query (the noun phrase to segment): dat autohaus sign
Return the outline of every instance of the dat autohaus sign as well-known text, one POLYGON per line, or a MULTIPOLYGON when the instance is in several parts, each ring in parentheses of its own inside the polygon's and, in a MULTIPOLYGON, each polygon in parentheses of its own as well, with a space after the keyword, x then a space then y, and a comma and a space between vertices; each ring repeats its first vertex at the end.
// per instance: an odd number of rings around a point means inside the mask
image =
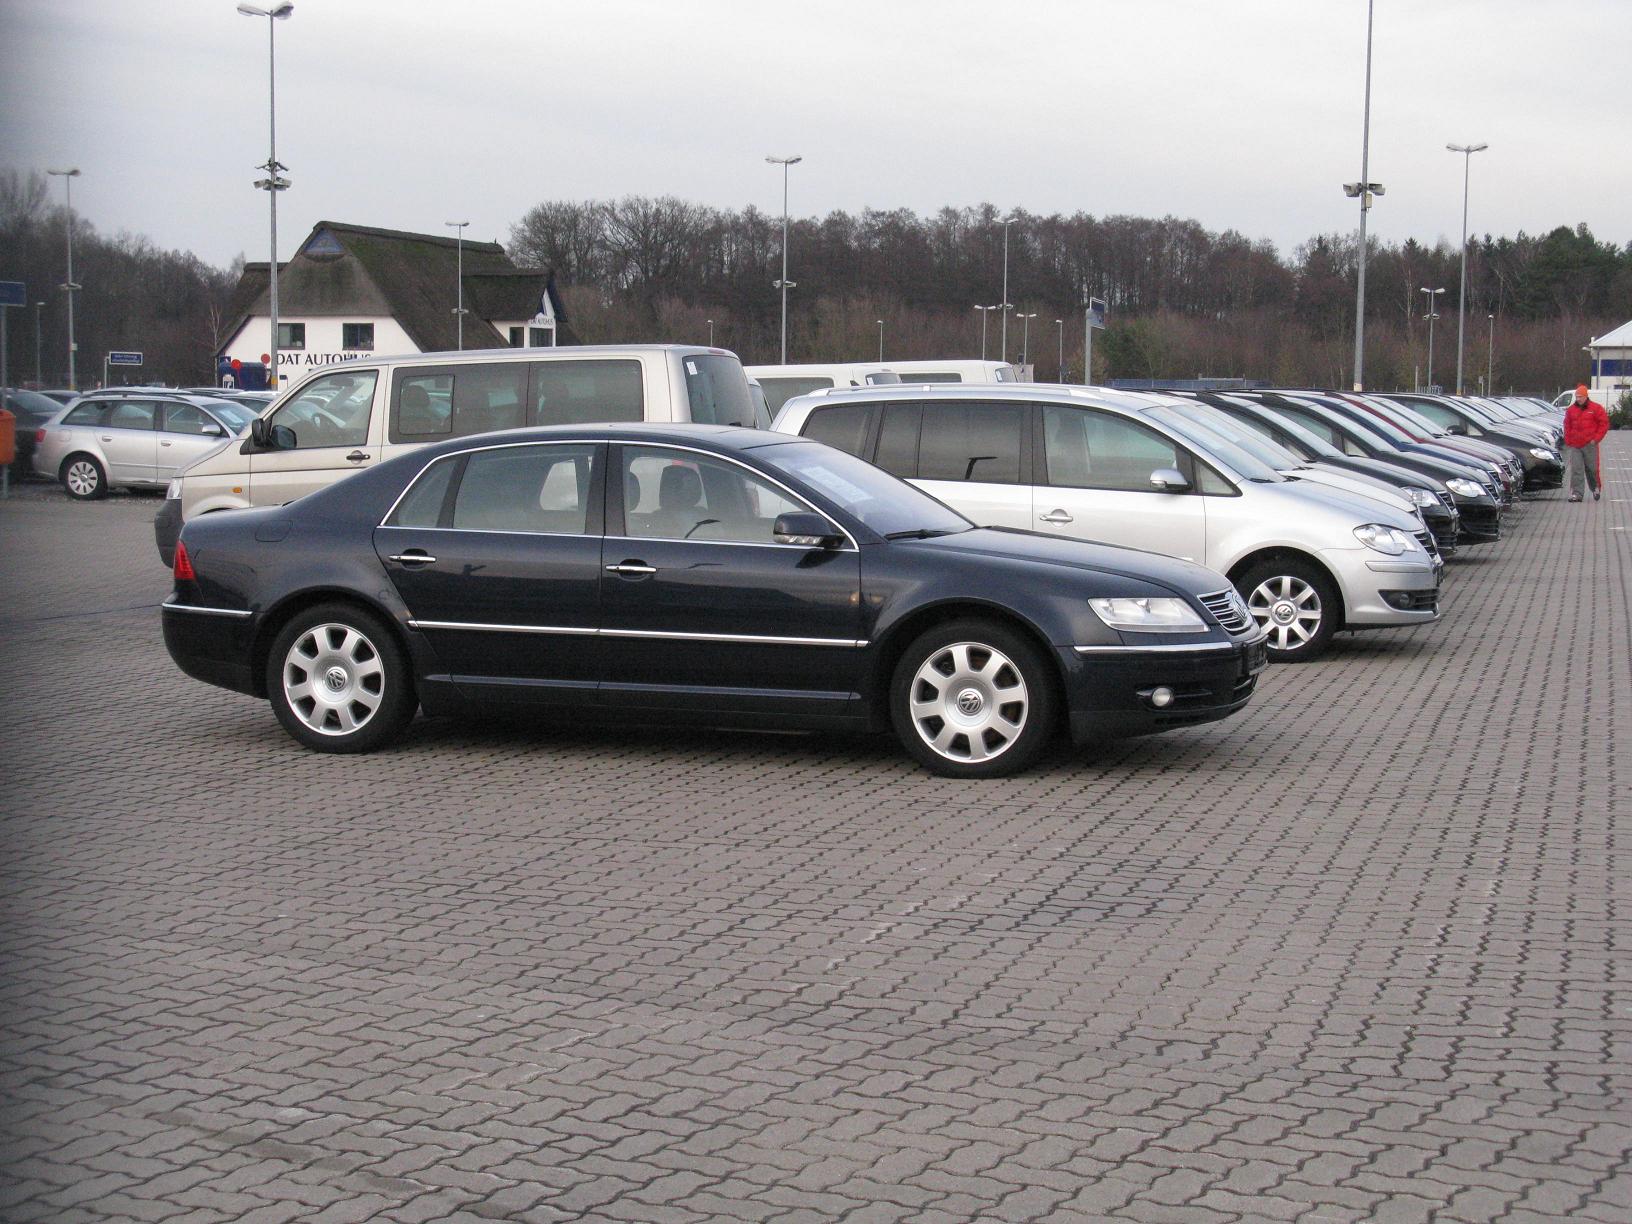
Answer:
POLYGON ((373 356, 372 352, 360 351, 347 351, 326 353, 280 350, 278 356, 279 367, 323 366, 373 356))

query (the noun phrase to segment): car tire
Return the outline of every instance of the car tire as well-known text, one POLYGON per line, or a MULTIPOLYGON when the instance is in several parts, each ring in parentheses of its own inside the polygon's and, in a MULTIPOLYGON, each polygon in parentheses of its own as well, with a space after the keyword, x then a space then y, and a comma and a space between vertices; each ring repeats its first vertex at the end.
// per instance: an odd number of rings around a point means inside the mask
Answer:
POLYGON ((312 607, 293 618, 276 636, 267 661, 266 691, 278 720, 293 738, 312 750, 334 753, 367 753, 397 737, 414 716, 418 703, 406 657, 388 626, 373 614, 351 604, 329 603, 312 607))
POLYGON ((1006 776, 1030 765, 1059 728, 1055 678, 1044 655, 1022 634, 989 620, 959 620, 939 625, 918 636, 905 650, 894 669, 889 694, 891 722, 906 751, 929 770, 943 776, 974 779, 1006 776))
POLYGON ((97 500, 107 496, 108 489, 106 475, 102 466, 92 455, 77 453, 66 458, 59 469, 59 480, 69 497, 76 500, 97 500))
POLYGON ((1294 558, 1260 561, 1241 574, 1234 582, 1254 619, 1268 633, 1268 657, 1273 662, 1304 662, 1318 657, 1326 651, 1338 626, 1340 607, 1338 593, 1331 579, 1314 563, 1294 558))

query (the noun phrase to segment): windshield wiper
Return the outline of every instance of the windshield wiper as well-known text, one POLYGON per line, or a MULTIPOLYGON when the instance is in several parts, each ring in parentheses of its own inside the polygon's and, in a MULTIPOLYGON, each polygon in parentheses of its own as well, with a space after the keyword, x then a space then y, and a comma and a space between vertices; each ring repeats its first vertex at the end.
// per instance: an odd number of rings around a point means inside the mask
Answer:
POLYGON ((960 533, 951 529, 936 529, 920 528, 916 529, 886 533, 884 537, 887 540, 914 539, 925 539, 960 533))

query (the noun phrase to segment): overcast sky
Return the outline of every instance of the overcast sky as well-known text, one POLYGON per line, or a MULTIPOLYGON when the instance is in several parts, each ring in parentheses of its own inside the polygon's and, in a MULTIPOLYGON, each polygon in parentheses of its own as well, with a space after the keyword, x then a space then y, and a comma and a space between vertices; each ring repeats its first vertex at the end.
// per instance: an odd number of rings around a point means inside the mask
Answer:
MULTIPOLYGON (((294 16, 277 24, 278 149, 294 187, 280 197, 280 250, 285 259, 320 218, 426 232, 468 218, 467 237, 502 240, 528 207, 545 200, 669 194, 723 208, 781 209, 782 171, 766 155, 802 155, 790 174, 793 215, 905 207, 920 212, 984 202, 1041 213, 1176 215, 1292 248, 1315 233, 1354 229, 1358 211, 1339 186, 1360 177, 1366 0, 860 0, 811 0, 788 4, 731 0, 296 0, 294 16)), ((1471 231, 1512 234, 1586 222, 1601 239, 1632 242, 1632 137, 1625 86, 1632 3, 1624 0, 1376 0, 1370 176, 1388 189, 1371 214, 1371 232, 1386 241, 1458 239, 1464 162, 1444 144, 1490 142, 1473 160, 1471 231)), ((216 263, 267 257, 267 197, 251 187, 267 151, 267 20, 236 14, 233 0, 0 0, 0 163, 25 170, 78 165, 74 206, 104 233, 127 230, 216 263)))

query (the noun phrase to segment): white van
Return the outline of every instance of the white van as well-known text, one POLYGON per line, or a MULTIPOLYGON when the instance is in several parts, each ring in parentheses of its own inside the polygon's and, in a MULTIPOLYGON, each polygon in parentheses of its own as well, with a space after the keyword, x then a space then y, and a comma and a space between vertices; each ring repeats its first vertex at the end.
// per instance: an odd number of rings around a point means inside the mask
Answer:
POLYGON ((769 428, 766 410, 757 406, 737 356, 722 349, 678 345, 624 345, 428 353, 359 360, 319 369, 284 393, 253 422, 249 438, 231 440, 195 461, 171 482, 154 527, 160 555, 169 566, 183 521, 208 512, 287 503, 360 469, 431 442, 522 426, 627 421, 707 423, 769 428))
POLYGON ((1021 381, 1017 367, 1007 362, 966 359, 916 360, 885 363, 871 362, 761 366, 747 366, 748 377, 762 385, 772 416, 792 397, 824 389, 900 383, 1013 383, 1021 381))

